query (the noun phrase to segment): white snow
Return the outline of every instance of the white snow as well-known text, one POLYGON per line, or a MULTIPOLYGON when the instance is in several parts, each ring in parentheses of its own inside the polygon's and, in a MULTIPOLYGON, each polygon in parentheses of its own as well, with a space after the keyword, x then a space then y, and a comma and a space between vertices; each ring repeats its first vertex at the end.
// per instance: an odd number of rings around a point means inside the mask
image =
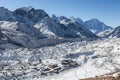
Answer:
POLYGON ((33 79, 31 80, 77 80, 86 78, 98 76, 103 74, 111 72, 109 70, 105 70, 98 68, 97 69, 94 65, 93 66, 91 62, 89 62, 87 63, 83 66, 81 66, 77 68, 63 72, 59 74, 54 76, 50 76, 45 78, 33 79))
MULTIPOLYGON (((50 75, 42 77, 42 76, 40 77, 39 71, 34 71, 29 73, 29 74, 23 76, 25 76, 30 78, 33 80, 70 80, 76 80, 84 78, 93 77, 116 71, 120 69, 120 63, 119 59, 120 55, 119 56, 120 48, 119 50, 120 42, 119 44, 120 39, 119 38, 115 38, 113 39, 104 39, 92 41, 74 42, 71 43, 69 42, 64 43, 53 46, 48 47, 44 47, 36 49, 27 49, 22 48, 16 49, 9 49, 4 51, 1 57, 2 60, 4 56, 6 58, 7 58, 12 61, 13 60, 18 60, 23 62, 23 61, 27 62, 33 60, 37 60, 41 59, 44 65, 42 66, 46 67, 50 65, 51 64, 58 64, 60 68, 61 67, 64 68, 61 64, 61 60, 68 59, 74 60, 75 61, 81 65, 76 68, 67 69, 63 71, 58 74, 55 74, 51 76, 50 75), (38 77, 38 79, 32 77, 33 75, 37 75, 38 77), (69 54, 73 54, 69 57, 68 56, 69 54)), ((31 68, 26 70, 26 73, 34 68, 34 66, 31 66, 31 68)), ((40 69, 41 65, 37 64, 36 68, 40 69)), ((7 62, 7 63, 11 64, 16 64, 14 61, 12 62, 7 62)), ((23 77, 22 75, 21 78, 23 77)), ((4 63, 6 63, 5 61, 4 63)))

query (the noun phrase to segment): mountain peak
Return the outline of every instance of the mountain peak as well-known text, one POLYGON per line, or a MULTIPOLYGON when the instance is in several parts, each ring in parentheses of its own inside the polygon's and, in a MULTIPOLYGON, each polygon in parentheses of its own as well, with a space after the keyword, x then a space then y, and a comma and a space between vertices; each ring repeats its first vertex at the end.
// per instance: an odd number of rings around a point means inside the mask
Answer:
POLYGON ((112 27, 108 26, 101 21, 96 18, 94 18, 85 22, 85 26, 93 32, 93 33, 98 34, 100 32, 108 30, 112 30, 112 27))
POLYGON ((59 16, 60 19, 62 20, 66 19, 67 20, 70 19, 64 16, 59 16))
POLYGON ((61 23, 66 23, 72 20, 70 20, 70 19, 64 16, 59 16, 59 18, 61 21, 61 23))
POLYGON ((98 21, 100 21, 96 18, 94 18, 90 20, 98 21))
POLYGON ((60 22, 59 18, 55 15, 53 14, 51 17, 54 22, 59 23, 60 22))
POLYGON ((88 20, 93 22, 104 23, 102 22, 96 18, 92 18, 94 19, 88 20))
POLYGON ((83 23, 82 19, 78 18, 71 16, 73 17, 70 17, 71 20, 79 23, 83 25, 84 21, 83 23))
POLYGON ((35 9, 31 6, 27 6, 29 7, 22 7, 17 9, 22 10, 23 10, 27 12, 33 9, 35 9))
POLYGON ((34 8, 30 6, 28 7, 24 7, 16 9, 13 13, 14 15, 17 19, 17 21, 22 22, 29 24, 34 24, 41 21, 43 19, 47 17, 49 17, 49 16, 44 10, 38 9, 34 9, 34 8))

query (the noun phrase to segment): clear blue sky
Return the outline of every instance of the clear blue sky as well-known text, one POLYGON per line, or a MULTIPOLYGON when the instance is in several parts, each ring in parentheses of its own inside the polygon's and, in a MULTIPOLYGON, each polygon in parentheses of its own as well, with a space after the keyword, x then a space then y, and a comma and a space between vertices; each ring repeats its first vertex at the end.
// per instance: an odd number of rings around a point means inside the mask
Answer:
POLYGON ((119 25, 120 25, 120 0, 0 0, 0 6, 3 6, 11 10, 15 10, 17 8, 25 6, 31 6, 35 8, 44 9, 47 13, 51 15, 52 14, 56 14, 58 16, 63 15, 68 17, 72 16, 76 17, 80 17, 81 19, 85 21, 86 20, 92 19, 93 18, 97 18, 104 22, 108 25, 113 26, 111 27, 115 27, 119 25))

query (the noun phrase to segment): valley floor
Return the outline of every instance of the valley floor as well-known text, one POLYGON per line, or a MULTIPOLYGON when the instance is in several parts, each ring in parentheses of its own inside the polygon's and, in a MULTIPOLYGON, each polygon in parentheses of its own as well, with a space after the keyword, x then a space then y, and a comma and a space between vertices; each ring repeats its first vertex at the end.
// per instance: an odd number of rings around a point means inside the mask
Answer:
MULTIPOLYGON (((24 80, 49 80, 76 80, 88 78, 98 76, 109 73, 115 72, 120 70, 120 38, 113 38, 109 39, 101 39, 90 41, 83 41, 67 42, 58 44, 53 46, 43 47, 35 49, 31 49, 19 47, 16 49, 14 49, 14 47, 11 49, 0 50, 0 61, 1 59, 0 68, 0 79, 5 80, 12 80, 14 79, 19 80, 17 79, 24 80)), ((0 47, 3 47, 3 45, 0 45, 0 47)))

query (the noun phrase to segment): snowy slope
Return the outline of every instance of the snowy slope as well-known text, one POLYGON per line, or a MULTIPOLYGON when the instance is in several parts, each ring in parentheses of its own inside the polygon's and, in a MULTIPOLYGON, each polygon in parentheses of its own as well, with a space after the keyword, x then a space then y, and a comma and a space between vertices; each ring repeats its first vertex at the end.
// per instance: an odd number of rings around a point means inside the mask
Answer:
POLYGON ((84 21, 86 22, 84 23, 86 27, 92 31, 93 33, 98 34, 100 32, 102 32, 106 30, 112 30, 113 28, 109 26, 106 25, 102 22, 97 19, 92 19, 88 21, 84 21))
MULTIPOLYGON (((7 40, 8 42, 16 45, 19 46, 30 48, 34 48, 39 46, 37 43, 37 39, 28 35, 27 34, 16 31, 10 30, 6 30, 2 31, 2 32, 5 38, 7 38, 7 40)), ((12 47, 12 46, 11 45, 11 47, 12 47)))
POLYGON ((46 37, 50 38, 54 38, 60 36, 58 37, 63 36, 64 36, 64 32, 65 34, 64 30, 61 30, 61 27, 55 23, 49 18, 46 18, 44 19, 40 22, 34 25, 34 27, 41 31, 46 37))
POLYGON ((107 30, 100 32, 97 34, 98 36, 103 38, 107 38, 108 36, 113 30, 107 30))
POLYGON ((28 34, 29 35, 33 37, 35 37, 39 39, 42 38, 44 38, 44 35, 38 30, 32 26, 29 25, 24 23, 16 22, 4 21, 0 21, 0 28, 4 30, 10 30, 17 31, 28 34))
POLYGON ((109 33, 107 37, 111 37, 110 38, 114 37, 115 38, 120 37, 120 26, 118 27, 116 27, 110 34, 109 33))

